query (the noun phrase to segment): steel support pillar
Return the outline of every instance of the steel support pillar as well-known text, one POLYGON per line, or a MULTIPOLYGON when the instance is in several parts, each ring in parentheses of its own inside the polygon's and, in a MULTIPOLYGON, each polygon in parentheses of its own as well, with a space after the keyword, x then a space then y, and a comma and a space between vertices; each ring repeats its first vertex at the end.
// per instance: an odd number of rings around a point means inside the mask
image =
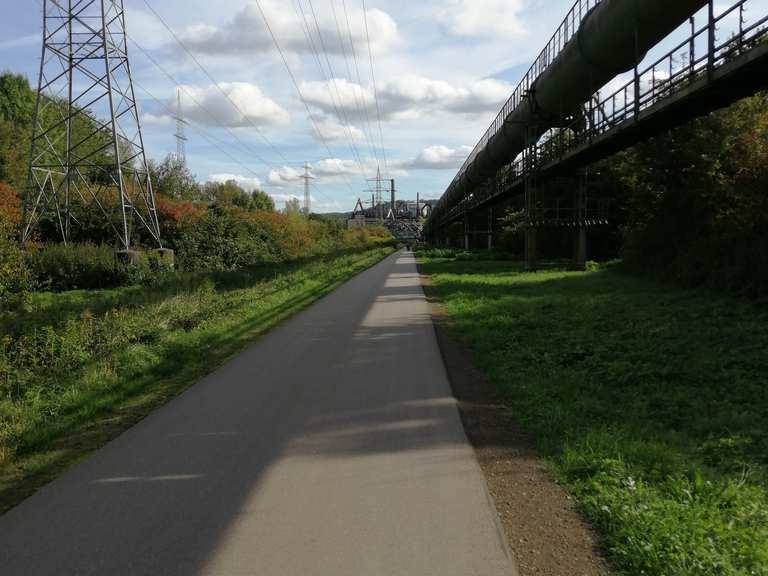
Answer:
POLYGON ((469 214, 465 212, 464 219, 464 250, 469 251, 470 247, 470 236, 469 229, 470 223, 469 214))
POLYGON ((493 233, 494 229, 493 212, 493 208, 489 208, 488 213, 488 223, 487 244, 488 250, 491 251, 493 250, 493 233))
POLYGON ((530 271, 536 270, 537 266, 537 230, 533 227, 526 228, 525 237, 525 261, 526 269, 530 271))
POLYGON ((587 258, 587 233, 586 220, 587 216, 586 211, 587 204, 586 179, 586 175, 581 175, 578 180, 578 188, 575 200, 575 211, 577 228, 574 233, 573 262, 573 268, 576 270, 585 270, 587 258))
POLYGON ((525 179, 525 213, 527 222, 525 234, 525 265, 527 270, 532 271, 536 269, 537 265, 537 223, 536 219, 537 215, 537 183, 535 167, 536 167, 536 158, 535 153, 524 158, 531 166, 530 176, 525 179))

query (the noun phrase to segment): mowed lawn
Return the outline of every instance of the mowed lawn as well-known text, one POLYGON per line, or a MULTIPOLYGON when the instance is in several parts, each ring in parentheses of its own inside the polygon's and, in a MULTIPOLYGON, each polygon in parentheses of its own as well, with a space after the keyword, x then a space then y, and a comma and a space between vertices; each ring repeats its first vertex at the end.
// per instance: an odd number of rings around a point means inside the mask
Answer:
POLYGON ((550 459, 554 474, 568 487, 593 525, 602 533, 605 552, 619 574, 664 576, 768 575, 768 305, 702 291, 689 291, 626 275, 613 267, 580 274, 558 270, 525 274, 516 263, 493 261, 457 261, 437 253, 422 255, 423 271, 432 275, 435 293, 448 310, 453 333, 474 351, 478 365, 504 393, 511 413, 536 436, 543 453, 550 459))
POLYGON ((34 294, 27 309, 0 314, 0 466, 0 513, 20 501, 90 451, 97 448, 248 346, 260 335, 387 256, 395 250, 389 245, 242 272, 183 274, 172 277, 153 287, 137 286, 111 290, 34 294))

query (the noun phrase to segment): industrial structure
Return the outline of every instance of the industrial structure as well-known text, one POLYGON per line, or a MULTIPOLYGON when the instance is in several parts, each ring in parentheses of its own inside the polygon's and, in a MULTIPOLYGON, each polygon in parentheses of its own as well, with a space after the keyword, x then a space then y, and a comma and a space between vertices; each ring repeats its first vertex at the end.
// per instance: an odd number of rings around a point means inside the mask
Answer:
POLYGON ((579 268, 585 264, 587 228, 608 222, 608 210, 602 198, 591 197, 588 183, 589 165, 651 136, 747 96, 768 85, 768 14, 753 0, 737 0, 724 10, 716 8, 713 0, 646 0, 638 3, 615 0, 578 0, 452 181, 426 224, 425 233, 435 244, 453 243, 469 247, 492 246, 497 221, 512 208, 523 216, 526 260, 532 268, 537 258, 537 233, 550 227, 568 225, 574 229, 574 257, 579 268), (686 39, 647 66, 642 64, 648 52, 687 21, 691 31, 686 39), (736 32, 723 39, 719 31, 725 22, 736 21, 736 32), (621 84, 604 94, 601 90, 612 80, 621 84))
POLYGON ((359 198, 348 222, 348 228, 379 226, 387 228, 395 238, 405 241, 412 242, 422 239, 424 223, 431 213, 437 201, 431 200, 422 201, 418 193, 416 200, 398 200, 394 178, 387 181, 382 179, 380 171, 377 171, 377 177, 371 181, 373 185, 369 191, 371 195, 370 201, 366 202, 359 198), (384 201, 384 193, 387 186, 390 196, 389 201, 384 201))
MULTIPOLYGON (((113 229, 118 249, 129 254, 135 236, 140 233, 145 242, 163 248, 153 192, 144 146, 136 97, 134 91, 129 60, 123 0, 111 0, 63 3, 56 0, 43 0, 43 41, 29 171, 29 184, 25 200, 24 242, 29 239, 43 217, 51 217, 64 242, 69 241, 80 214, 89 211, 95 212, 113 229)), ((179 136, 183 137, 183 124, 181 120, 179 136)))

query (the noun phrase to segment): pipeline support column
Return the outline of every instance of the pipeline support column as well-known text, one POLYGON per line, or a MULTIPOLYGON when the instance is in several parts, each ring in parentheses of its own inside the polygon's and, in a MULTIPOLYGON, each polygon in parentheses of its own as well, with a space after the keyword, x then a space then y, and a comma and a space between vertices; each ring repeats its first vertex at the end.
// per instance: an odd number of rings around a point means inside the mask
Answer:
POLYGON ((494 228, 493 213, 493 208, 491 207, 488 211, 488 232, 487 234, 488 250, 491 251, 493 250, 493 232, 494 228))
POLYGON ((587 258, 587 220, 586 207, 587 197, 585 181, 585 177, 580 177, 578 181, 578 188, 575 201, 576 229, 574 235, 573 258, 573 266, 575 270, 585 270, 587 258))
POLYGON ((469 251, 470 247, 470 235, 469 230, 470 222, 469 213, 465 213, 464 218, 464 250, 469 251))

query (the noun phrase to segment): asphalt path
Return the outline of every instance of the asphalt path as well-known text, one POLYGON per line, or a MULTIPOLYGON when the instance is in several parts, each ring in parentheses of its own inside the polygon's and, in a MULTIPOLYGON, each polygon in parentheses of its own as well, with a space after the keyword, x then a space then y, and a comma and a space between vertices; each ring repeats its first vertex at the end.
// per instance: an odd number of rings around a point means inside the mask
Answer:
POLYGON ((133 575, 228 576, 508 576, 516 574, 483 477, 464 432, 437 345, 429 309, 412 255, 402 252, 384 260, 259 340, 250 348, 0 518, 0 573, 4 576, 133 575))

